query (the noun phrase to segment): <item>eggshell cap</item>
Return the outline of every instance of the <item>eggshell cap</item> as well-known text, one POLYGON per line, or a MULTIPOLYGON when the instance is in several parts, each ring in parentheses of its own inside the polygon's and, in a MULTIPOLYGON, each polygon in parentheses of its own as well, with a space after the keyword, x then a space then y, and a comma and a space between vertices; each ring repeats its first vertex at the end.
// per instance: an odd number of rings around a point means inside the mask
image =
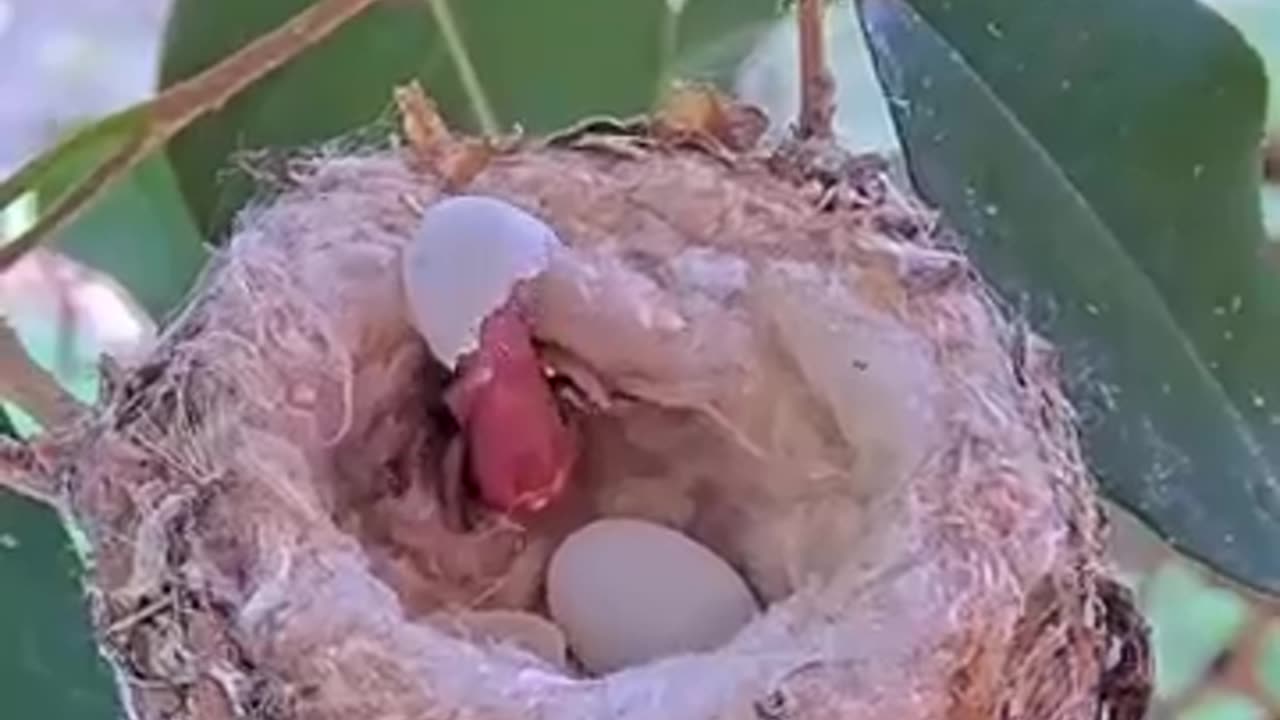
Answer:
POLYGON ((448 198, 426 208, 414 238, 404 248, 402 275, 412 324, 423 335, 436 358, 452 371, 462 357, 478 348, 481 325, 486 317, 506 303, 518 283, 536 276, 548 267, 552 248, 561 244, 557 235, 547 224, 525 211, 503 200, 485 196, 465 195, 448 198))

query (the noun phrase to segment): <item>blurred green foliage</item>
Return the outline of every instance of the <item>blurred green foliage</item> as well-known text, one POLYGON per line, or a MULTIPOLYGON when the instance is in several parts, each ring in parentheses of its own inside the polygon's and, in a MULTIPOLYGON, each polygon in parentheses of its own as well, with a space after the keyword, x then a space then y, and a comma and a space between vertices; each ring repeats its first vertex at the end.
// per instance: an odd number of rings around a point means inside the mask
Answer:
POLYGON ((1174 559, 1162 565, 1148 579, 1142 610, 1153 626, 1153 647, 1156 659, 1156 696, 1162 700, 1175 699, 1190 691, 1200 680, 1216 659, 1232 645, 1248 618, 1249 606, 1239 595, 1228 589, 1206 583, 1190 566, 1174 559))
POLYGON ((117 720, 121 715, 113 681, 104 661, 98 655, 94 636, 85 613, 80 578, 81 564, 53 511, 34 502, 9 493, 0 493, 0 573, 6 592, 0 593, 0 637, 5 651, 0 652, 0 698, 4 699, 4 716, 16 718, 62 718, 78 720, 117 720))
POLYGON ((1280 592, 1280 413, 1280 289, 1275 270, 1258 261, 1265 240, 1258 199, 1259 153, 1267 87, 1260 59, 1233 27, 1194 0, 1087 0, 1070 3, 1039 3, 1022 0, 864 0, 863 22, 916 185, 960 231, 987 279, 1064 350, 1073 399, 1082 410, 1088 455, 1106 494, 1156 527, 1172 543, 1249 585, 1280 592))
POLYGON ((1280 618, 1274 618, 1268 625, 1262 644, 1262 651, 1259 657, 1257 670, 1259 682, 1267 694, 1267 698, 1272 705, 1280 706, 1280 618))
MULTIPOLYGON (((387 112, 393 87, 417 78, 455 128, 547 132, 594 114, 626 115, 649 110, 675 76, 723 80, 779 15, 777 0, 605 0, 584 3, 579 0, 469 0, 465 2, 407 2, 379 4, 319 45, 177 137, 169 150, 185 199, 209 238, 220 238, 234 213, 251 193, 249 177, 230 171, 231 155, 238 150, 266 148, 281 150, 313 145, 365 126, 387 112), (456 31, 458 46, 452 48, 443 40, 447 28, 456 31), (466 86, 466 70, 473 72, 478 86, 466 86), (444 8, 445 25, 432 6, 444 8), (483 128, 488 115, 498 128, 483 128)), ((165 86, 198 72, 315 0, 177 0, 167 31, 160 81, 165 86)))
POLYGON ((1267 720, 1268 716, 1267 710, 1250 697, 1237 693, 1216 692, 1198 702, 1179 715, 1178 720, 1267 720))
MULTIPOLYGON (((1233 24, 1263 59, 1268 76, 1272 78, 1280 77, 1280 4, 1272 0, 1201 0, 1233 24)), ((1274 90, 1269 94, 1268 114, 1269 126, 1280 129, 1280 91, 1274 90)))

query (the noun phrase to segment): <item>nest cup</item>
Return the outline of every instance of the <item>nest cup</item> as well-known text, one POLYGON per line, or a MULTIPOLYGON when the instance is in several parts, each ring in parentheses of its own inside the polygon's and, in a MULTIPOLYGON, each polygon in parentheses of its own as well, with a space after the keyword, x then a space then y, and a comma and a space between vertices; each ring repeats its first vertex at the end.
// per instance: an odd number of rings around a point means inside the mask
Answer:
POLYGON ((295 187, 242 213, 233 238, 151 356, 114 379, 69 468, 71 509, 94 543, 94 614, 133 717, 408 718, 1066 718, 1126 717, 1124 670, 1146 638, 1123 593, 1100 565, 1102 522, 1049 349, 1035 338, 1010 331, 962 254, 942 244, 933 219, 876 172, 820 183, 787 168, 787 147, 724 152, 631 134, 585 132, 495 156, 467 185, 466 192, 501 198, 545 220, 566 246, 530 288, 533 333, 545 348, 592 379, 609 403, 583 413, 584 449, 569 502, 524 526, 490 514, 464 535, 444 527, 435 491, 447 428, 435 412, 446 376, 408 320, 399 260, 424 208, 444 196, 443 181, 402 149, 314 159, 298 164, 295 187), (766 609, 724 646, 591 677, 558 659, 554 634, 527 619, 543 612, 543 578, 549 556, 566 533, 597 517, 636 517, 673 527, 713 549, 743 575, 766 609))

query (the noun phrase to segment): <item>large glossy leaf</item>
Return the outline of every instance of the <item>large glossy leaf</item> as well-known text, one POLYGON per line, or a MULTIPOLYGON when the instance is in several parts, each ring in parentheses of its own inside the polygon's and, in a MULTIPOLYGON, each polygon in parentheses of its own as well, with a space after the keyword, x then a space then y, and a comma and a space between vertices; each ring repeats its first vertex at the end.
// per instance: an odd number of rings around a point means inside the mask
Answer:
MULTIPOLYGON (((109 187, 55 236, 58 250, 113 277, 124 286, 153 318, 160 319, 179 302, 207 257, 202 240, 178 192, 175 178, 163 154, 153 154, 109 187)), ((106 117, 80 130, 0 184, 0 209, 28 193, 34 198, 35 215, 45 213, 104 162, 145 133, 145 114, 132 110, 106 117)))
POLYGON ((1268 114, 1268 123, 1271 128, 1280 129, 1280 4, 1270 0, 1201 0, 1207 5, 1220 13, 1237 27, 1255 50, 1261 55, 1272 85, 1268 114))
POLYGON ((1064 350, 1076 400, 1084 410, 1086 443, 1105 490, 1184 549, 1249 584, 1280 591, 1280 502, 1276 466, 1280 453, 1280 284, 1257 259, 1263 237, 1258 201, 1259 157, 1266 83, 1258 59, 1229 24, 1193 0, 864 0, 862 20, 917 185, 967 237, 988 279, 1009 299, 1022 304, 1064 350))
MULTIPOLYGON (((1268 110, 1268 126, 1272 134, 1280 134, 1280 3, 1273 0, 1202 0, 1234 24, 1262 58, 1271 84, 1270 100, 1268 110)), ((1280 240, 1280 182, 1274 181, 1263 186, 1263 214, 1269 238, 1274 242, 1280 240)))
MULTIPOLYGON (((192 126, 169 146, 184 195, 204 229, 215 237, 248 194, 248 177, 230 171, 234 151, 294 147, 321 142, 370 124, 387 114, 393 87, 416 77, 439 103, 448 120, 464 128, 481 129, 490 120, 505 131, 517 123, 529 132, 549 131, 591 114, 627 114, 648 109, 674 72, 718 80, 725 75, 778 13, 776 0, 600 0, 591 3, 576 0, 398 0, 378 5, 290 65, 237 98, 222 111, 192 126), (460 79, 459 67, 469 70, 476 83, 469 90, 460 79), (441 35, 442 26, 455 31, 453 48, 441 35)), ((166 85, 196 72, 312 2, 308 0, 177 0, 168 25, 161 80, 166 85)))
MULTIPOLYGON (((70 256, 113 277, 125 287, 154 320, 161 321, 181 302, 208 257, 200 234, 178 190, 176 178, 164 154, 158 153, 146 159, 59 234, 54 247, 70 256)), ((38 198, 60 195, 66 184, 82 176, 84 167, 72 161, 64 167, 37 190, 38 198)))
POLYGON ((97 653, 85 610, 80 581, 81 566, 53 512, 21 497, 0 491, 0 588, 0 639, 5 650, 0 653, 0 696, 3 700, 5 718, 65 718, 77 720, 114 720, 122 716, 109 670, 97 653))

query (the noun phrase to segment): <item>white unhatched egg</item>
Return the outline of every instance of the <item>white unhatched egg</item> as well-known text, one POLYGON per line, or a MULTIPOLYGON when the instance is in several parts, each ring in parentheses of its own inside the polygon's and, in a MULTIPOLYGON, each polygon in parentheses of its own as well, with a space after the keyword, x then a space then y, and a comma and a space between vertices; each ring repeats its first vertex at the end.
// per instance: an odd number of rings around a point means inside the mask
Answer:
POLYGON ((755 616, 758 607, 746 583, 725 560, 683 534, 656 524, 630 519, 605 519, 591 523, 568 537, 551 558, 547 581, 548 604, 553 619, 562 627, 574 652, 589 671, 603 674, 668 656, 712 650, 726 643, 755 616))

